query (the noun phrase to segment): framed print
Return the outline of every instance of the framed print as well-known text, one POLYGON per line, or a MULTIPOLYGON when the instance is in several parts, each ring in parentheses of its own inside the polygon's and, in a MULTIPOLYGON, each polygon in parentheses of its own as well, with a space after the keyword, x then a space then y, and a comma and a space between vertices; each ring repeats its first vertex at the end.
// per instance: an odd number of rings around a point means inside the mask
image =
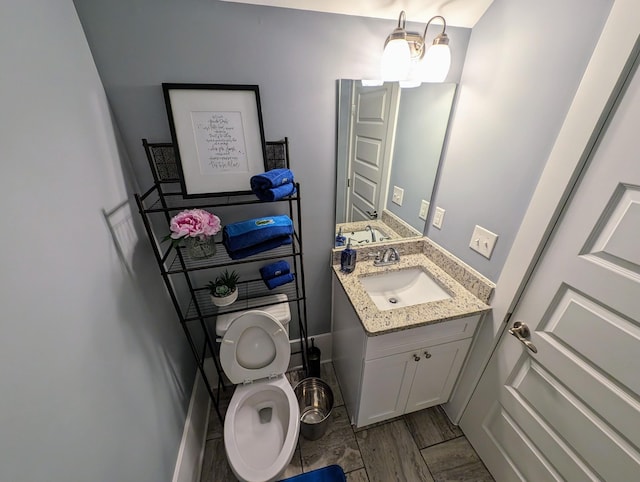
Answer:
POLYGON ((162 83, 172 139, 176 149, 176 163, 183 194, 185 198, 222 195, 233 193, 250 193, 250 178, 265 171, 266 151, 258 85, 182 84, 162 83))

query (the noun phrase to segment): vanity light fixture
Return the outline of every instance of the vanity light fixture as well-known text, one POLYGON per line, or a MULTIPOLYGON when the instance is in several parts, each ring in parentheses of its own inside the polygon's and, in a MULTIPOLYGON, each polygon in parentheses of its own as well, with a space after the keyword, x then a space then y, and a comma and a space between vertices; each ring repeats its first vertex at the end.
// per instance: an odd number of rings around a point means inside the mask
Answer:
POLYGON ((406 19, 405 11, 401 11, 398 21, 398 25, 386 39, 381 64, 383 81, 400 81, 402 87, 416 87, 423 81, 432 82, 441 82, 445 80, 451 64, 451 56, 449 48, 449 39, 446 33, 446 19, 440 15, 434 16, 427 22, 423 36, 416 32, 409 32, 405 29, 406 19), (430 46, 426 47, 426 36, 429 25, 436 19, 440 19, 443 24, 442 32, 436 36, 430 46))

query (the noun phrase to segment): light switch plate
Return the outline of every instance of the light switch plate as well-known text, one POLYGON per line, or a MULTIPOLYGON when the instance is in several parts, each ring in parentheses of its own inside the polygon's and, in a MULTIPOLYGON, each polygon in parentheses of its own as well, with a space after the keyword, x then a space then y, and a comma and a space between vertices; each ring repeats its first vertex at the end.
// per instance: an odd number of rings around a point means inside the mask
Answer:
POLYGON ((434 216, 433 221, 433 226, 441 230, 443 222, 445 213, 445 212, 444 208, 436 207, 434 216))
POLYGON ((429 202, 425 200, 421 200, 421 202, 419 214, 419 218, 425 220, 426 222, 429 206, 429 202))
POLYGON ((498 235, 487 230, 480 226, 476 225, 474 229, 469 247, 488 259, 490 259, 498 237, 498 235))
POLYGON ((401 206, 403 201, 404 189, 400 188, 401 187, 394 186, 393 190, 392 201, 394 203, 401 206))

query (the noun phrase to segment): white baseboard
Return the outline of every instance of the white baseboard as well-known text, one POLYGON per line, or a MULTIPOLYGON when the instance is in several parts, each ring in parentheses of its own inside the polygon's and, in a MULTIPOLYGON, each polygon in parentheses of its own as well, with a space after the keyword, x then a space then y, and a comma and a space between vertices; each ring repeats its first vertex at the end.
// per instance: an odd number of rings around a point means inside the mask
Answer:
POLYGON ((201 375, 197 371, 191 396, 175 467, 172 482, 199 482, 200 478, 204 454, 209 413, 211 400, 201 375))

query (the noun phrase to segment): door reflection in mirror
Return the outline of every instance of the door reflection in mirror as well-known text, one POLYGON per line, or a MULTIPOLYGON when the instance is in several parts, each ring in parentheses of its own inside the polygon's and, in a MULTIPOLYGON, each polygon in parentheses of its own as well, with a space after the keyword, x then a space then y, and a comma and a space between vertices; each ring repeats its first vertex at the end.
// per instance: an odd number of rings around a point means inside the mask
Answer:
POLYGON ((457 85, 452 83, 425 83, 418 87, 408 89, 400 88, 396 82, 387 82, 380 86, 363 87, 360 81, 344 79, 338 81, 338 113, 336 216, 336 224, 356 222, 368 220, 367 211, 390 212, 420 233, 425 232, 425 220, 419 216, 422 200, 430 202, 439 167, 457 85), (403 189, 402 199, 394 199, 393 187, 403 189))

